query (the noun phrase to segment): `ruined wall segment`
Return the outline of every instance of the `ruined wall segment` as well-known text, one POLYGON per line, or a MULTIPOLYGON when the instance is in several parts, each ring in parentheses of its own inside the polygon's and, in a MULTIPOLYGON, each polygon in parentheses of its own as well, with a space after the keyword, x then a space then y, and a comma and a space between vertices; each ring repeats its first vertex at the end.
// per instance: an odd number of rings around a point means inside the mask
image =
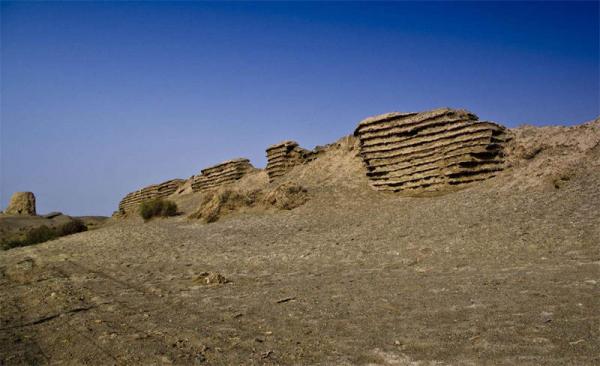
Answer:
POLYGON ((35 195, 31 192, 15 192, 12 196, 9 204, 6 210, 5 209, 5 214, 12 215, 19 215, 36 216, 36 202, 35 195))
POLYGON ((119 205, 119 213, 123 214, 129 212, 135 211, 140 203, 148 200, 160 198, 164 198, 174 193, 185 181, 181 179, 173 179, 162 183, 149 186, 128 194, 122 199, 119 205))
POLYGON ((200 192, 219 187, 236 181, 254 169, 254 168, 248 159, 242 158, 237 158, 239 159, 230 160, 202 170, 200 175, 195 176, 192 183, 192 190, 195 192, 200 192))
POLYGON ((270 181, 272 181, 288 172, 292 168, 297 165, 302 164, 313 159, 316 154, 312 151, 301 148, 296 141, 284 141, 267 148, 266 153, 268 162, 266 168, 267 173, 270 181))
POLYGON ((439 190, 449 187, 487 179, 492 177, 504 168, 504 145, 507 140, 506 129, 496 123, 478 121, 478 117, 468 111, 444 108, 420 113, 389 113, 367 118, 360 122, 354 133, 359 139, 360 153, 367 169, 367 175, 373 188, 378 190, 397 191, 406 191, 439 190))

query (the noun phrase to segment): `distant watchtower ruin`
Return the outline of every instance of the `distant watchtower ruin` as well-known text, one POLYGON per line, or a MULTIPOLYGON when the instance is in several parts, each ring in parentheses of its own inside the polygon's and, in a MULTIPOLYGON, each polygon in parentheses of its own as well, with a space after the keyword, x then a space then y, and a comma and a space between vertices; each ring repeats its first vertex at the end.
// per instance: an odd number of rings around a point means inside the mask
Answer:
POLYGON ((6 210, 5 209, 5 214, 12 215, 23 215, 36 216, 36 202, 35 195, 31 192, 15 192, 12 196, 9 204, 6 210))

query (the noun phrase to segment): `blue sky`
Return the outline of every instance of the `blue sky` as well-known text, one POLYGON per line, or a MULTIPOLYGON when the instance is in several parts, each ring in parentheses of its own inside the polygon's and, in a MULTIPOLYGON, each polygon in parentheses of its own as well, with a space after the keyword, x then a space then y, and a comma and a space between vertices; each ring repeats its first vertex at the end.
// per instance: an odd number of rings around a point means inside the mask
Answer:
POLYGON ((419 111, 445 106, 468 109, 483 118, 513 127, 523 123, 540 125, 581 123, 599 115, 599 2, 466 2, 326 3, 74 2, 51 3, 1 2, 1 135, 0 204, 5 208, 13 191, 29 190, 36 193, 39 212, 60 211, 74 215, 111 214, 124 194, 146 185, 177 177, 186 178, 208 166, 234 157, 249 157, 255 166, 264 167, 266 146, 290 138, 309 148, 334 141, 351 132, 362 117, 392 111, 419 111))

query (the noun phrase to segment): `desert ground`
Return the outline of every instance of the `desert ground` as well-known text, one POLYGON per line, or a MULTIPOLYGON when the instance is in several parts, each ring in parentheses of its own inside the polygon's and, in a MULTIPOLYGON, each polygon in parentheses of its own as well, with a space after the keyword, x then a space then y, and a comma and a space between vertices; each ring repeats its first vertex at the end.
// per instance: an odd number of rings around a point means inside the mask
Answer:
MULTIPOLYGON (((0 364, 132 365, 163 365, 600 365, 600 120, 573 127, 521 127, 510 131, 514 137, 507 151, 508 167, 495 177, 459 190, 415 197, 374 191, 370 187, 351 137, 331 146, 318 159, 295 168, 281 179, 306 187, 308 201, 293 210, 251 209, 233 212, 212 223, 188 218, 202 200, 199 194, 186 192, 172 196, 183 213, 176 217, 145 222, 134 216, 111 220, 101 228, 33 246, 0 252, 0 364)), ((239 189, 271 184, 262 170, 236 182, 239 189)))

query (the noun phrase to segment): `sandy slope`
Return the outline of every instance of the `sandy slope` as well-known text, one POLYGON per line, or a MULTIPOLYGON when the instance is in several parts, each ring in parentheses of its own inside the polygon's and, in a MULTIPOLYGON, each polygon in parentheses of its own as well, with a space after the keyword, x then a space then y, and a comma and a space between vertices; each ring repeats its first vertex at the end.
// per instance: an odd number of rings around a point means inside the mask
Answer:
MULTIPOLYGON (((510 152, 511 168, 492 180, 442 196, 416 198, 370 191, 351 141, 343 141, 314 162, 294 169, 286 178, 308 187, 310 202, 292 211, 244 212, 208 225, 181 217, 144 224, 134 219, 33 247, 16 249, 1 253, 0 358, 6 364, 241 364, 514 365, 592 365, 600 362, 600 122, 569 128, 517 128, 510 152), (218 271, 232 282, 206 286, 201 273, 218 271)), ((241 181, 239 188, 267 186, 263 172, 241 181)), ((199 198, 191 194, 176 197, 183 209, 190 212, 199 198)))

